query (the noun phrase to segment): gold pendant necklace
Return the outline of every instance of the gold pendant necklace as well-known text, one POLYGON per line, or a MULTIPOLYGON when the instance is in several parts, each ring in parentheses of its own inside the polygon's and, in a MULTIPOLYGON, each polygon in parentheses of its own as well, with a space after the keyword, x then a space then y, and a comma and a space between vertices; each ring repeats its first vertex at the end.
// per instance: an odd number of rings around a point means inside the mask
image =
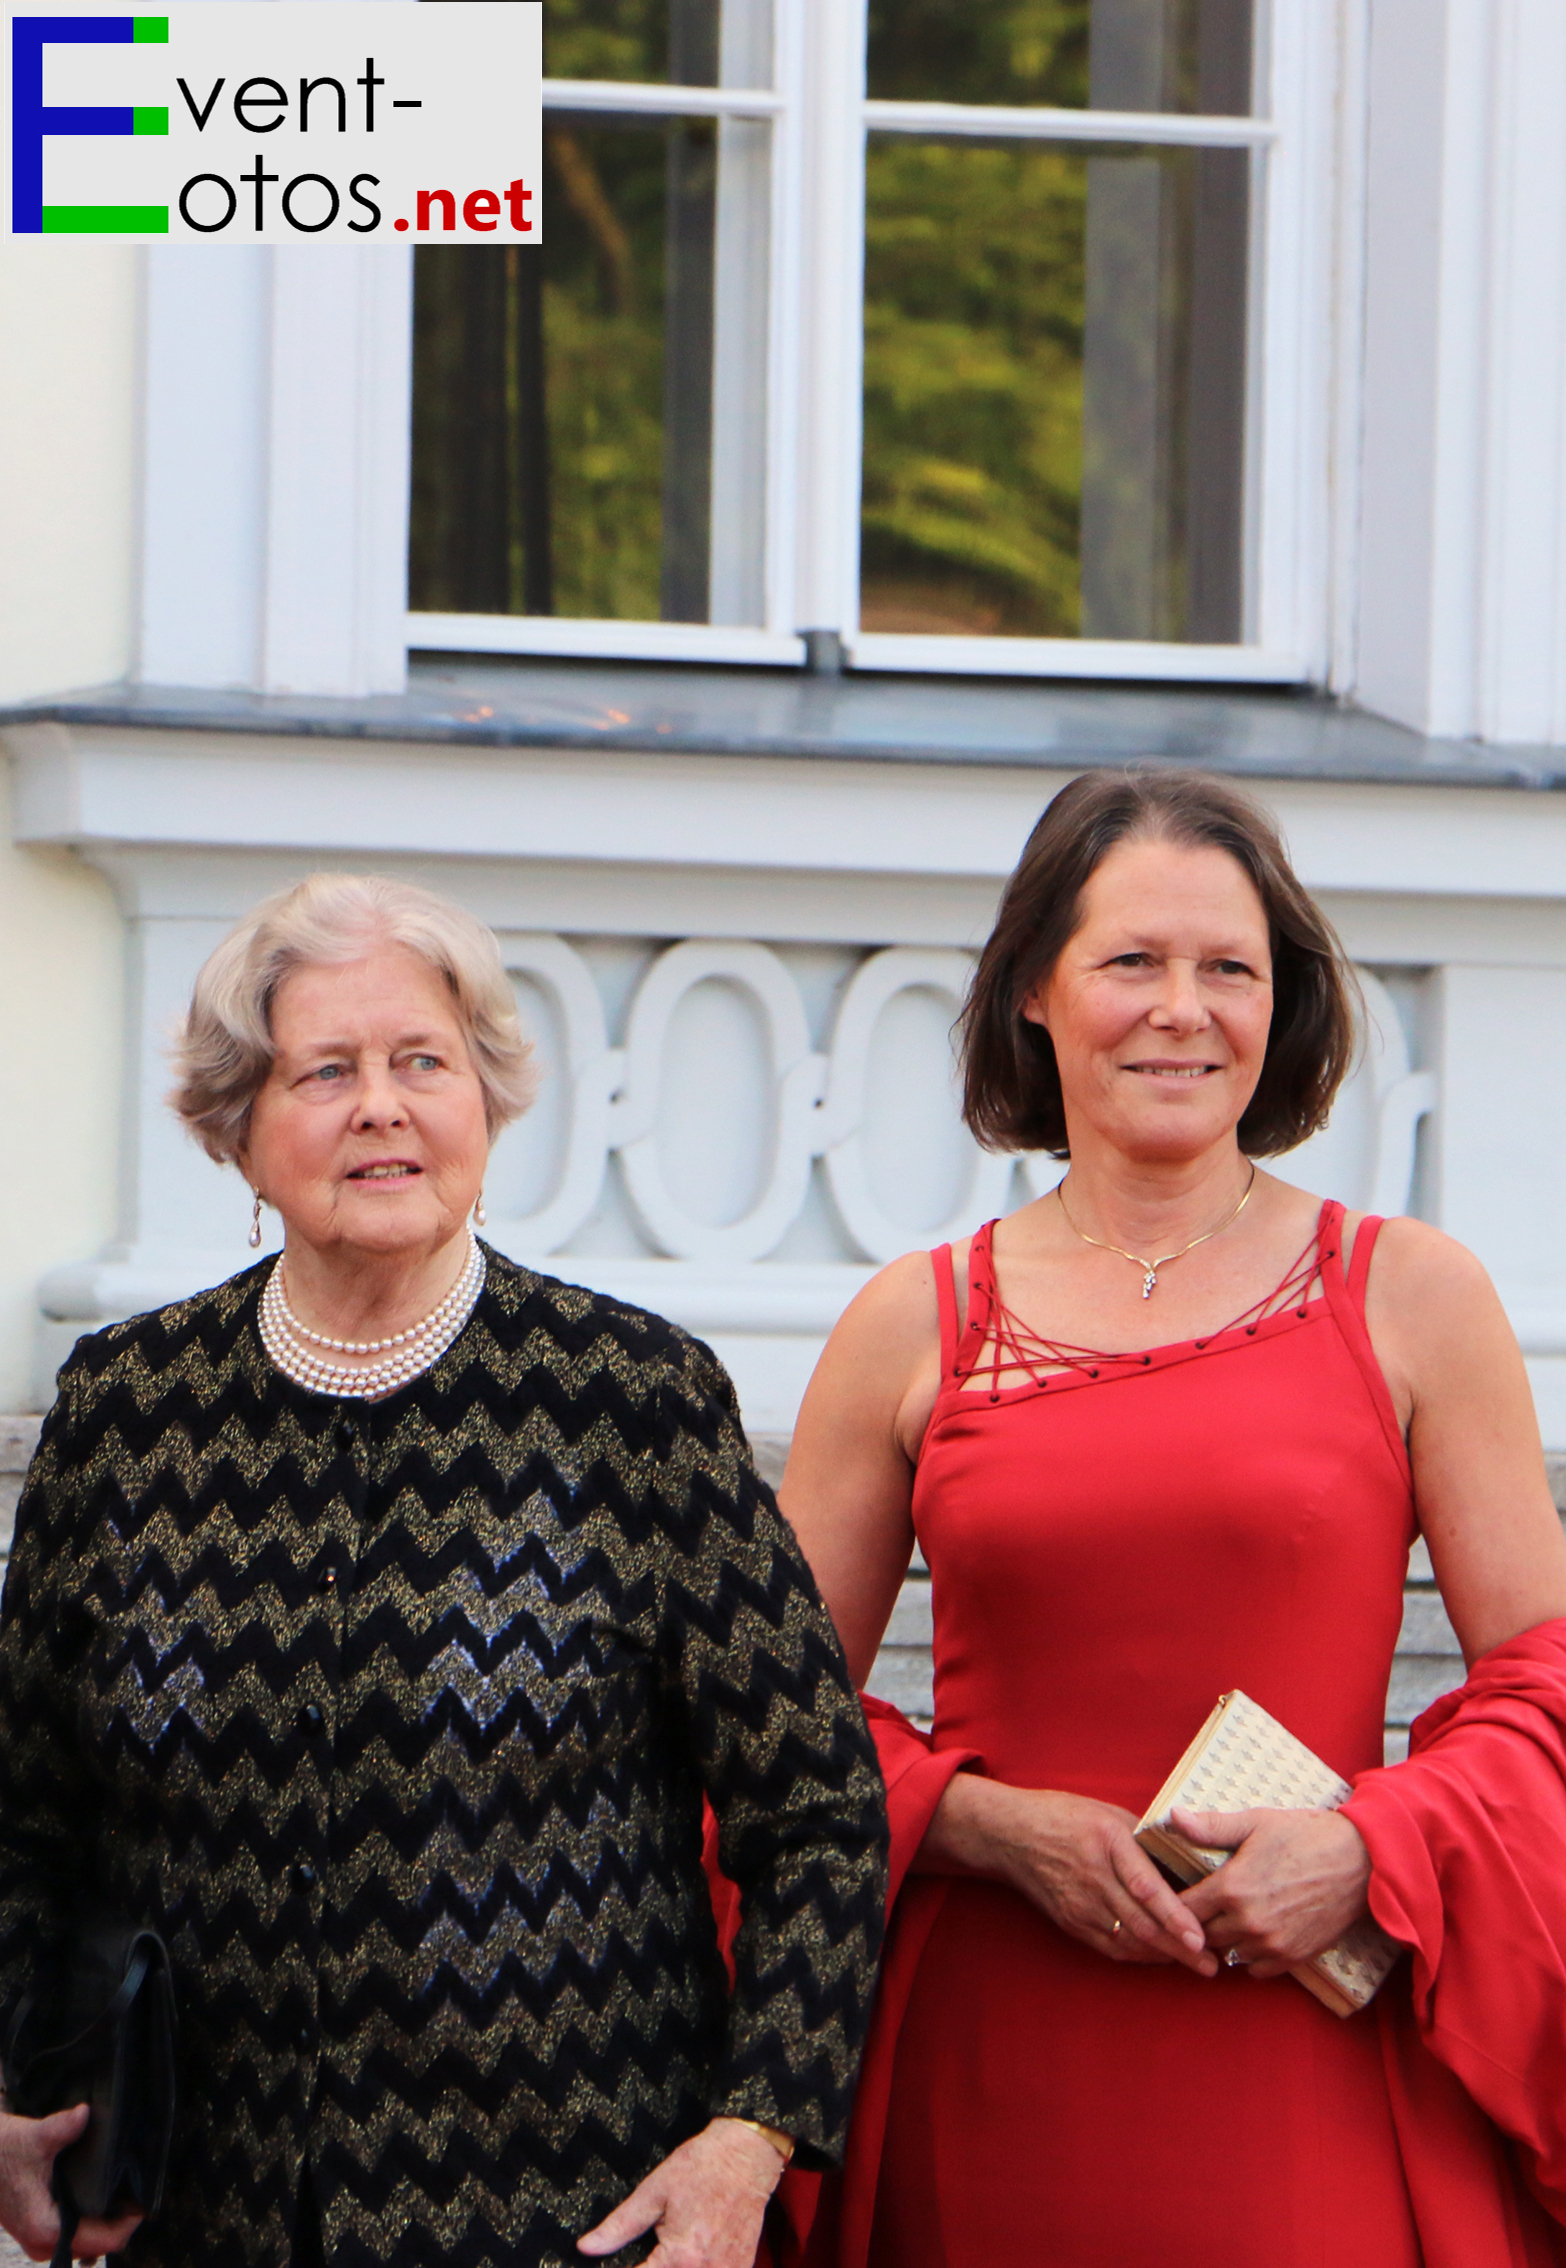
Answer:
POLYGON ((1145 1272, 1141 1295, 1145 1300, 1150 1298, 1158 1280, 1158 1271, 1227 1228, 1245 1208, 1254 1189, 1258 1169, 1253 1161, 1247 1187, 1231 1213, 1214 1228, 1198 1236, 1175 1252, 1153 1259, 1137 1255, 1107 1241, 1090 1236, 1074 1222, 1065 1201, 1063 1182, 1056 1187, 1055 1194, 1068 1225, 1079 1239, 1089 1245, 1108 1250, 1140 1267, 1145 1272))

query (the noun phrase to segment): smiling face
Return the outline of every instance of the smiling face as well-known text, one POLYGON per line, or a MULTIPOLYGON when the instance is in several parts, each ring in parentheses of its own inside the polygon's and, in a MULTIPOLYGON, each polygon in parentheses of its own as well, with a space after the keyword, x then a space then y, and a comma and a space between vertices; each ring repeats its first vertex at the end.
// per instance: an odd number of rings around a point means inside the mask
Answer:
POLYGON ((1241 865, 1224 850, 1134 839, 1112 848, 1085 885, 1078 928, 1022 1012, 1051 1033, 1074 1155, 1090 1132, 1127 1157, 1146 1162, 1194 1159, 1231 1134, 1249 1103, 1262 1070, 1272 1012, 1272 971, 1268 924, 1260 898, 1241 865))
POLYGON ((437 971, 408 948, 387 945, 352 963, 302 966, 285 977, 273 1000, 270 1023, 276 1056, 255 1102, 241 1165, 249 1180, 283 1216, 290 1235, 323 1255, 417 1256, 436 1252, 461 1231, 480 1191, 489 1149, 483 1094, 452 995, 437 971))

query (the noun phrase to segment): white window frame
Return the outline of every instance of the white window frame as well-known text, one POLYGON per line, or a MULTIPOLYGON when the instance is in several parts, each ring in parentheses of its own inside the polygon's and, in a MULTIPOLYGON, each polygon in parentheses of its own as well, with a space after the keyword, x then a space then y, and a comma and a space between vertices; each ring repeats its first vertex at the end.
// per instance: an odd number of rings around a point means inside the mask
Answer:
POLYGON ((550 617, 409 613, 407 645, 422 650, 614 659, 802 665, 806 631, 833 631, 856 670, 1242 683, 1324 682, 1327 674, 1333 523, 1329 459, 1334 327, 1334 172, 1337 141, 1339 11, 1318 0, 1258 0, 1254 116, 1244 118, 867 100, 865 78, 866 0, 775 0, 772 88, 545 81, 545 108, 625 114, 770 120, 772 131, 764 622, 754 628, 550 617), (1051 142, 1245 148, 1258 151, 1251 279, 1245 547, 1247 639, 1233 644, 864 633, 858 623, 865 149, 869 132, 1000 136, 1051 142))

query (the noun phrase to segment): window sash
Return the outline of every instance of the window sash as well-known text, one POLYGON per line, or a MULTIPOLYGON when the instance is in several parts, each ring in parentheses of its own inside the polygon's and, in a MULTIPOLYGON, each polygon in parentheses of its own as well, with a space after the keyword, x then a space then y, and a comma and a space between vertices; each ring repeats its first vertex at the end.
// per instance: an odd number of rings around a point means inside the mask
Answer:
POLYGON ((1313 0, 1258 0, 1256 116, 1244 117, 872 100, 865 95, 865 0, 775 0, 772 89, 547 80, 547 110, 767 120, 772 127, 763 621, 750 627, 524 616, 409 614, 408 645, 432 650, 798 665, 805 659, 804 631, 834 631, 855 668, 964 674, 1284 683, 1323 677, 1326 665, 1331 506, 1327 473, 1331 366, 1334 13, 1313 0), (1258 151, 1249 279, 1246 448, 1246 639, 1226 645, 1120 640, 862 633, 858 627, 865 154, 869 133, 1258 151))

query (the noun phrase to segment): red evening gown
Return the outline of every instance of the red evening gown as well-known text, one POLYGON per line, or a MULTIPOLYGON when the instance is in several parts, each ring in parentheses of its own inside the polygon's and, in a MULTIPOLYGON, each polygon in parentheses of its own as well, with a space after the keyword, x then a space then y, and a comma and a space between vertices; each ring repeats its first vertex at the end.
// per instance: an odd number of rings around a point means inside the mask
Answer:
MULTIPOLYGON (((1341 1259, 1342 1207, 1324 1206, 1314 1249, 1281 1293, 1226 1331, 1132 1357, 1034 1356, 1032 1382, 985 1387, 999 1344, 1029 1350, 995 1296, 989 1227, 972 1240, 967 1327, 959 1333, 948 1248, 936 1255, 944 1375, 916 1474, 913 1520, 934 1581, 935 1761, 959 1751, 1008 1784, 1077 1791, 1140 1813, 1223 1691, 1240 1686, 1348 1778, 1381 1764, 1383 1709, 1414 1519, 1405 1444, 1363 1321, 1364 1284, 1379 1222, 1361 1226, 1347 1277, 1341 1259)), ((902 1889, 885 1987, 900 2020, 866 2080, 860 2118, 876 2137, 811 2254, 884 2268, 1146 2268, 1176 2250, 1215 2268, 1418 2268, 1425 2260, 1398 2139, 1377 2014, 1338 2020, 1293 1981, 1114 1964, 1068 1938, 1022 1898, 994 1882, 910 1875, 902 1889)), ((1532 2227, 1516 2257, 1554 2257, 1532 2227)))
MULTIPOLYGON (((879 1700, 865 1701, 885 1772, 892 1834, 889 1932, 844 2168, 828 2177, 791 2167, 770 2215, 761 2268, 1150 2268, 1174 2254, 1226 2268, 1566 2268, 1566 1616, 1498 1643, 1413 1726, 1409 1762, 1381 1768, 1381 1716, 1414 1517, 1410 1473, 1395 1413, 1363 1322, 1364 1286, 1380 1222, 1362 1223, 1344 1276, 1341 1206, 1324 1206, 1311 1255, 1281 1292, 1226 1332, 1130 1357, 1040 1356, 1033 1382, 993 1391, 994 1348, 1027 1356, 1026 1336, 995 1300, 989 1230, 973 1241, 968 1325, 959 1336, 948 1249, 936 1255, 944 1377, 916 1474, 915 1523, 935 1580, 936 1727, 932 1738, 879 1700), (1296 1984, 1112 1964, 1066 1938, 1037 1910, 997 1885, 911 1871, 942 1790, 962 1766, 1143 1809, 1221 1692, 1240 1685, 1356 1783, 1349 1810, 1371 1853, 1371 1911, 1407 1952, 1368 2011, 1339 2021, 1296 1984)), ((725 1941, 739 1915, 709 1830, 707 1862, 725 1941)))

